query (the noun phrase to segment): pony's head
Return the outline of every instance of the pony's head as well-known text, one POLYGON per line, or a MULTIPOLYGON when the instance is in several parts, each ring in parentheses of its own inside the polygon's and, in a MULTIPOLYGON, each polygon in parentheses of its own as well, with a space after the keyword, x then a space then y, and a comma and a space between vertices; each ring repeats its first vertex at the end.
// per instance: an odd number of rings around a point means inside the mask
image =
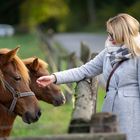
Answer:
POLYGON ((40 109, 38 103, 38 101, 31 90, 29 86, 30 77, 29 77, 27 68, 26 67, 19 57, 16 54, 19 48, 17 48, 12 50, 6 49, 0 49, 0 104, 1 104, 6 107, 9 112, 13 112, 16 114, 17 114, 22 117, 23 121, 27 123, 31 123, 37 121, 39 118, 41 114, 40 109))
POLYGON ((28 68, 31 81, 30 87, 31 89, 35 94, 38 99, 54 105, 54 106, 58 106, 63 104, 65 101, 65 97, 61 91, 59 86, 55 84, 52 84, 44 88, 38 86, 36 82, 37 78, 41 77, 39 76, 49 75, 49 73, 47 69, 47 63, 40 59, 36 58, 30 58, 23 60, 23 61, 27 68, 28 68))

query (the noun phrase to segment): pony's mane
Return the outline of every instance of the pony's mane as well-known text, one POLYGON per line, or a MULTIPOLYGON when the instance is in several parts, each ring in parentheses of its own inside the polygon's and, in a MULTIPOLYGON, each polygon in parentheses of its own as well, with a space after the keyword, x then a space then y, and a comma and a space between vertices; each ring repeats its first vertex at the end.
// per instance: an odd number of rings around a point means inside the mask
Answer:
MULTIPOLYGON (((48 64, 43 60, 38 58, 39 63, 39 67, 43 68, 44 69, 48 68, 48 64)), ((29 58, 23 59, 23 61, 25 65, 28 64, 32 63, 36 57, 31 57, 29 58)))
MULTIPOLYGON (((4 87, 5 90, 5 85, 3 81, 3 75, 1 69, 0 72, 0 86, 1 84, 3 88, 4 87)), ((2 90, 2 89, 1 88, 1 90, 2 90)))
MULTIPOLYGON (((23 76, 23 79, 28 82, 30 81, 30 76, 29 78, 28 70, 20 58, 16 55, 15 55, 13 59, 15 64, 16 64, 17 68, 22 76, 23 76)), ((3 48, 5 49, 0 49, 0 54, 5 54, 9 52, 10 50, 11 49, 3 48)))

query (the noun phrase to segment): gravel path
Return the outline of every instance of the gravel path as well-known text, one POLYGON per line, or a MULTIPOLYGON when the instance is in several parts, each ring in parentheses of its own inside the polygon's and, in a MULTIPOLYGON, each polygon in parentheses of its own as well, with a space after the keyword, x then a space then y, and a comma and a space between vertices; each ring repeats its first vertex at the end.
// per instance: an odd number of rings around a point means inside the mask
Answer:
POLYGON ((81 55, 80 54, 80 45, 81 41, 85 42, 89 47, 92 53, 93 52, 99 52, 104 48, 104 44, 107 36, 102 34, 85 33, 59 33, 60 34, 55 34, 53 38, 55 41, 62 45, 62 47, 63 47, 67 50, 69 51, 67 52, 76 52, 77 56, 81 55))

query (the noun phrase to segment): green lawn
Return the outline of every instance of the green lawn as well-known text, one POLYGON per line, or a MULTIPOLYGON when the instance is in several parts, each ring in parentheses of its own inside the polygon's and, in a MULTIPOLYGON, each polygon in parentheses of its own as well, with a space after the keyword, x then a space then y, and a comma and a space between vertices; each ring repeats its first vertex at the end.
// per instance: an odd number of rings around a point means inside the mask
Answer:
POLYGON ((67 130, 69 123, 70 117, 71 119, 72 104, 66 104, 62 106, 58 107, 54 107, 51 105, 46 104, 42 102, 40 102, 42 110, 42 114, 40 120, 35 123, 29 125, 22 122, 21 119, 22 118, 17 117, 15 124, 14 122, 14 127, 12 132, 12 136, 39 136, 57 134, 62 134, 67 132, 67 130))
POLYGON ((25 58, 35 56, 39 57, 43 59, 45 58, 43 52, 42 53, 39 47, 39 41, 35 35, 33 34, 29 34, 27 35, 16 35, 12 37, 1 37, 0 40, 0 48, 11 48, 9 49, 16 48, 18 46, 20 46, 20 51, 19 49, 18 55, 22 57, 20 58, 25 58))
MULTIPOLYGON (((66 104, 62 106, 58 107, 54 107, 51 105, 41 102, 40 103, 42 109, 42 113, 41 117, 38 122, 29 125, 22 122, 21 118, 19 117, 18 116, 14 124, 14 126, 11 135, 12 136, 41 136, 49 134, 59 134, 66 133, 69 123, 71 116, 72 109, 73 105, 73 103, 66 104)), ((45 60, 45 58, 44 54, 39 47, 40 44, 38 39, 34 34, 30 34, 28 35, 21 35, 10 37, 0 38, 0 48, 14 48, 18 45, 20 45, 21 46, 19 51, 18 54, 20 56, 23 58, 25 58, 33 56, 39 57, 45 60)), ((98 98, 97 111, 101 111, 101 109, 104 93, 103 95, 104 91, 101 89, 99 89, 99 94, 98 98)))

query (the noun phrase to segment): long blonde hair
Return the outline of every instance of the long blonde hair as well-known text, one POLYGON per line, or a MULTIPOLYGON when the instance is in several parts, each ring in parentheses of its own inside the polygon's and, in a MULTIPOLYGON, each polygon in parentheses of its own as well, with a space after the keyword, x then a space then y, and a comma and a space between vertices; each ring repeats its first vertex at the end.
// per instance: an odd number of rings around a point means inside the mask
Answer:
POLYGON ((113 38, 114 39, 116 43, 121 44, 125 44, 129 49, 134 56, 140 56, 140 44, 137 43, 135 39, 139 34, 139 30, 140 26, 139 22, 133 17, 127 14, 123 13, 121 13, 114 17, 109 19, 106 24, 107 28, 107 31, 112 34, 113 38))

